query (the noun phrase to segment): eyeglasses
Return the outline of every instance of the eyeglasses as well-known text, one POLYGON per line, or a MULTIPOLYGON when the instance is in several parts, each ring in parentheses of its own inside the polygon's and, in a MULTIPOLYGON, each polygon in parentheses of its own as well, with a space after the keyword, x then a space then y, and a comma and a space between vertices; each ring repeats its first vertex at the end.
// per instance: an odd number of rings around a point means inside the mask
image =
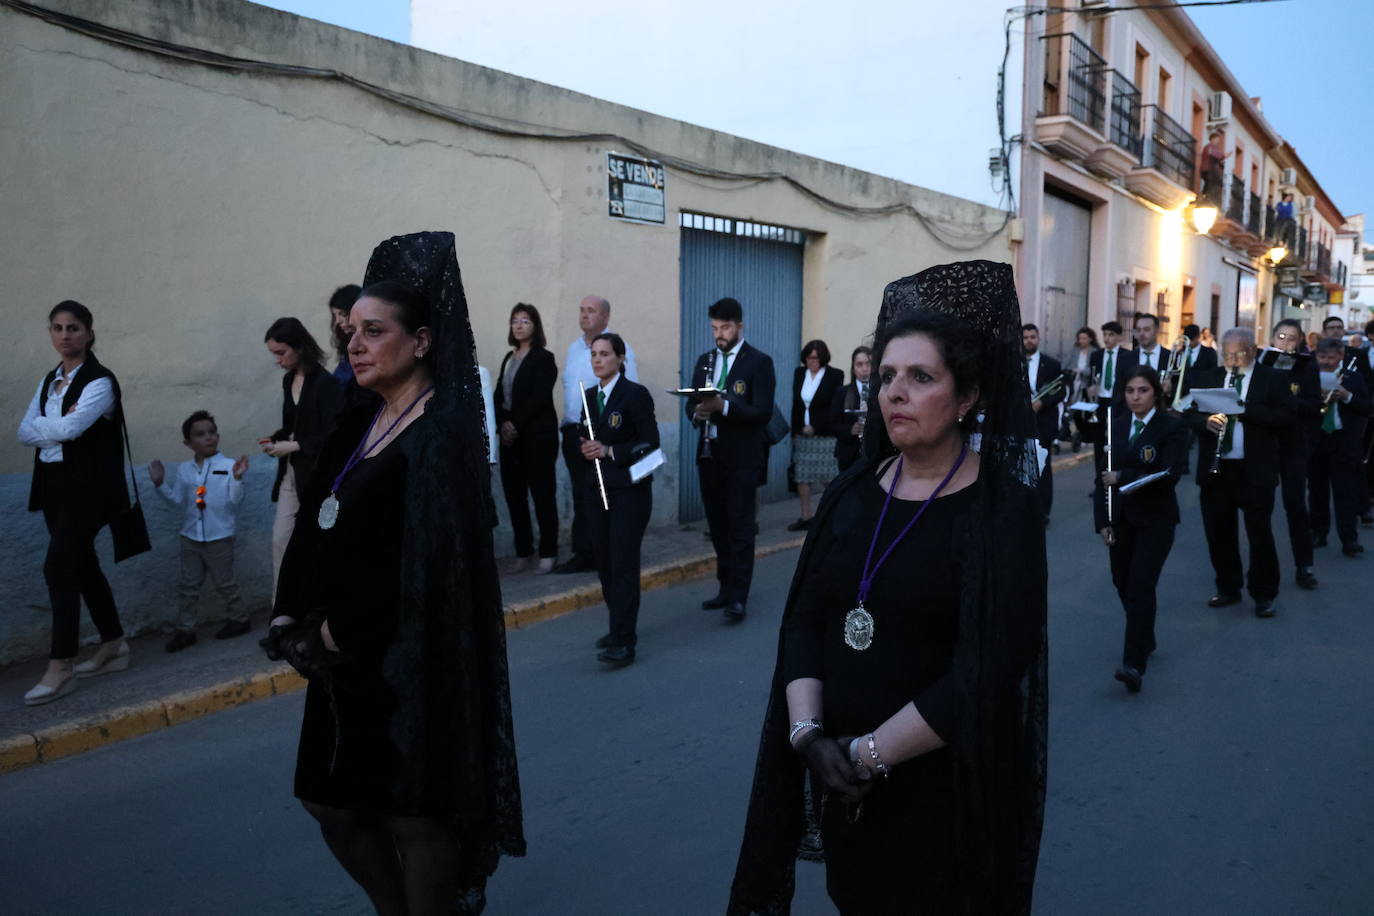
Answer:
POLYGON ((510 321, 510 326, 529 326, 533 324, 529 319, 517 318, 510 321))

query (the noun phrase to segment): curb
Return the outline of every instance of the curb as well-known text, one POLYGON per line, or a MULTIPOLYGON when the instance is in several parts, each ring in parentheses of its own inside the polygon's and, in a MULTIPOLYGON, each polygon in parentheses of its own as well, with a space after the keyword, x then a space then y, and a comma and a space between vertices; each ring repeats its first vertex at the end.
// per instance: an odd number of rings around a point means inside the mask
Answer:
MULTIPOLYGON (((0 737, 0 774, 90 751, 100 747, 273 696, 300 691, 307 681, 286 663, 280 663, 258 672, 205 687, 172 694, 143 704, 123 707, 35 732, 0 737)), ((504 607, 506 629, 519 629, 603 602, 599 583, 592 583, 546 598, 526 601, 504 607)), ((699 577, 714 569, 714 554, 652 566, 641 573, 641 591, 649 591, 699 577)), ((761 558, 802 546, 803 536, 756 549, 755 556, 761 558)))
MULTIPOLYGON (((269 697, 300 691, 307 681, 284 662, 255 673, 197 689, 180 692, 139 705, 119 708, 35 732, 0 737, 0 774, 73 755, 269 697)), ((506 629, 519 629, 602 603, 600 583, 592 583, 546 598, 526 601, 504 607, 506 629)), ((641 590, 646 592, 700 577, 714 569, 715 554, 705 554, 684 560, 655 565, 641 573, 641 590)), ((803 536, 756 548, 756 560, 802 546, 803 536)), ((1055 470, 1064 470, 1089 461, 1094 453, 1089 450, 1061 457, 1052 463, 1055 470)))

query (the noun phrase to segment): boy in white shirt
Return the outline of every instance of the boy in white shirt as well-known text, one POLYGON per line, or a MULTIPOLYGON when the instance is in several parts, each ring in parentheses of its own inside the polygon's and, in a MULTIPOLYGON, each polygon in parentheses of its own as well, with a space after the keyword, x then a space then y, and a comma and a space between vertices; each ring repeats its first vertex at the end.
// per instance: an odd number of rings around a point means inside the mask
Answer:
POLYGON ((176 631, 165 647, 167 652, 176 652, 196 643, 195 623, 201 588, 208 575, 226 606, 226 621, 214 638, 221 639, 242 635, 252 630, 248 615, 244 610, 233 571, 235 511, 243 496, 242 478, 249 464, 246 454, 233 461, 218 452, 219 436, 215 419, 204 410, 193 413, 182 425, 184 444, 193 451, 193 460, 180 463, 172 480, 166 480, 163 463, 154 459, 148 467, 150 477, 159 494, 171 504, 183 507, 184 518, 181 530, 179 605, 176 631))

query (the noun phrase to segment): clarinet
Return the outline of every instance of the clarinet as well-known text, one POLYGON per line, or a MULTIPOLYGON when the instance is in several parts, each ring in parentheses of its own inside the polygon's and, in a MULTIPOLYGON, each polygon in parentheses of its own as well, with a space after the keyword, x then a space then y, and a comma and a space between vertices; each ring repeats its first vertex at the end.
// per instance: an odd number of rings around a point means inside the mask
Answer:
MULTIPOLYGON (((700 427, 701 445, 699 452, 699 459, 708 460, 713 458, 711 447, 711 438, 709 434, 709 420, 702 422, 700 427)), ((709 354, 704 381, 712 385, 715 372, 715 365, 719 349, 713 346, 709 354)))

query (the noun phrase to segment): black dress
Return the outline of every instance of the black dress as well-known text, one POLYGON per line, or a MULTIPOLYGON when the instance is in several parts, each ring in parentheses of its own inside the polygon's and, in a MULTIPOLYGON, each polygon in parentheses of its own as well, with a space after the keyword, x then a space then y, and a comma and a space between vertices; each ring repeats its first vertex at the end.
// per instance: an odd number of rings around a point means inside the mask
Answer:
MULTIPOLYGON (((876 576, 865 606, 874 619, 872 646, 860 652, 847 646, 844 637, 844 616, 856 606, 859 580, 886 494, 876 475, 856 483, 834 514, 836 524, 823 534, 796 608, 784 632, 784 682, 815 676, 823 681, 823 720, 829 736, 865 736, 911 701, 938 735, 948 739, 954 734, 958 703, 950 670, 957 640, 962 576, 956 557, 958 527, 974 506, 979 484, 939 496, 896 548, 876 576)), ((833 797, 825 803, 821 820, 829 894, 843 913, 950 912, 958 908, 953 898, 955 798, 952 754, 947 746, 894 766, 890 777, 877 782, 858 812, 833 797)), ((875 562, 924 503, 894 498, 879 535, 875 562)))
POLYGON ((427 419, 422 415, 381 451, 358 463, 342 482, 337 494, 340 510, 334 527, 320 531, 314 513, 299 522, 316 530, 313 548, 331 574, 311 576, 305 584, 308 607, 323 613, 342 658, 326 680, 312 679, 308 687, 295 776, 295 795, 301 799, 326 805, 385 814, 435 814, 443 812, 406 810, 393 796, 402 757, 389 731, 397 697, 383 674, 383 659, 394 638, 400 598, 408 443, 423 434, 427 419))

